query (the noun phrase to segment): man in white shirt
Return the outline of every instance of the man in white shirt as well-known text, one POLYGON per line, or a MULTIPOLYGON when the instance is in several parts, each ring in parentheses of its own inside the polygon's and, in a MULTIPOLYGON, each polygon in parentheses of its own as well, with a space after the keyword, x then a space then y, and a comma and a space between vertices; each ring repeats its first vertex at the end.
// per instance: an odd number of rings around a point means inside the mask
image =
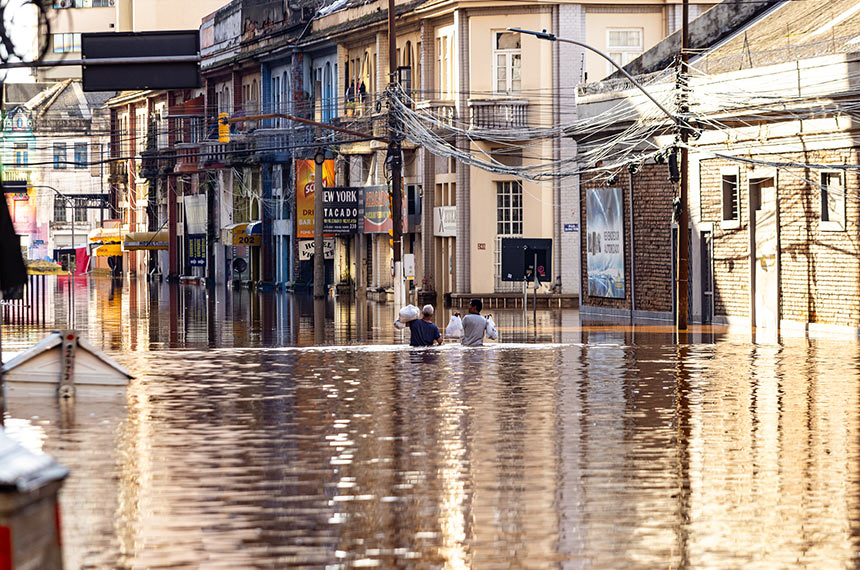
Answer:
POLYGON ((482 346, 487 323, 487 319, 480 315, 482 308, 482 302, 479 298, 470 300, 469 313, 462 318, 464 332, 462 337, 461 344, 465 346, 482 346))

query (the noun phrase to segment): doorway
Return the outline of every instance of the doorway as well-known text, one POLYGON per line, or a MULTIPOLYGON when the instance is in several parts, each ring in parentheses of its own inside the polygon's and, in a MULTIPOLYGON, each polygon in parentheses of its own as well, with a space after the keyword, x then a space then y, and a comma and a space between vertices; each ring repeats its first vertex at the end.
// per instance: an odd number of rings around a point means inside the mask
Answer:
POLYGON ((751 323, 757 328, 777 331, 779 323, 779 264, 778 259, 779 245, 777 192, 774 175, 764 178, 751 178, 749 185, 749 202, 751 269, 750 273, 751 283, 751 323))

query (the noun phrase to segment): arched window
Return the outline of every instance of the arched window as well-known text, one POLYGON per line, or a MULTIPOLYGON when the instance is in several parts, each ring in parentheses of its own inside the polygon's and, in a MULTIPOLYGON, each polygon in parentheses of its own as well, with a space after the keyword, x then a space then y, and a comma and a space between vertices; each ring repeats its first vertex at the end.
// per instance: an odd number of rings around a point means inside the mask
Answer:
POLYGON ((413 61, 412 46, 410 41, 407 41, 404 48, 402 67, 408 68, 408 71, 403 71, 403 76, 399 78, 402 82, 403 86, 407 93, 411 92, 413 85, 414 70, 413 61))

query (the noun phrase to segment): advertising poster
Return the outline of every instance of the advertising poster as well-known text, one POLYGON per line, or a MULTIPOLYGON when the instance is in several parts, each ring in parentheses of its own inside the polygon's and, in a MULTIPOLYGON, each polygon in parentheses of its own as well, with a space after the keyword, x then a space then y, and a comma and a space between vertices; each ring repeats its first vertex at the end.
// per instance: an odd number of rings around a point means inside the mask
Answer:
POLYGON ((622 192, 620 188, 601 188, 588 189, 586 209, 588 296, 615 298, 624 299, 625 292, 622 192))
MULTIPOLYGON (((393 227, 387 186, 373 186, 364 188, 364 233, 388 233, 393 227)), ((403 214, 403 231, 407 232, 407 216, 408 206, 405 195, 402 200, 403 214)))
MULTIPOLYGON (((296 160, 296 169, 297 229, 297 235, 304 238, 313 237, 314 233, 314 184, 316 163, 312 160, 296 160)), ((334 187, 335 175, 334 160, 326 160, 322 166, 323 170, 323 187, 334 187)))
POLYGON ((363 220, 364 214, 363 187, 335 187, 324 189, 324 234, 348 234, 357 233, 359 226, 359 221, 363 220))

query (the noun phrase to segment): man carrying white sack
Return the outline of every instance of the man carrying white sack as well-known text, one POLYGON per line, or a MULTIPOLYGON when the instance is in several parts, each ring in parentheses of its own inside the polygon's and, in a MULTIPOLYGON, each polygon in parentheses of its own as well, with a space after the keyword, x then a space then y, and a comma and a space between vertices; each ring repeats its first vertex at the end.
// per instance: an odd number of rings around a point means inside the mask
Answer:
POLYGON ((428 304, 422 308, 422 318, 408 322, 407 324, 411 332, 410 345, 415 347, 430 346, 435 342, 440 345, 442 344, 441 334, 438 328, 432 321, 432 317, 434 313, 434 309, 432 305, 428 304))
POLYGON ((462 318, 464 332, 461 342, 463 346, 483 346, 483 342, 485 333, 490 340, 495 340, 499 337, 491 316, 486 318, 482 317, 480 313, 482 309, 482 300, 477 298, 471 300, 469 307, 469 314, 462 318))

